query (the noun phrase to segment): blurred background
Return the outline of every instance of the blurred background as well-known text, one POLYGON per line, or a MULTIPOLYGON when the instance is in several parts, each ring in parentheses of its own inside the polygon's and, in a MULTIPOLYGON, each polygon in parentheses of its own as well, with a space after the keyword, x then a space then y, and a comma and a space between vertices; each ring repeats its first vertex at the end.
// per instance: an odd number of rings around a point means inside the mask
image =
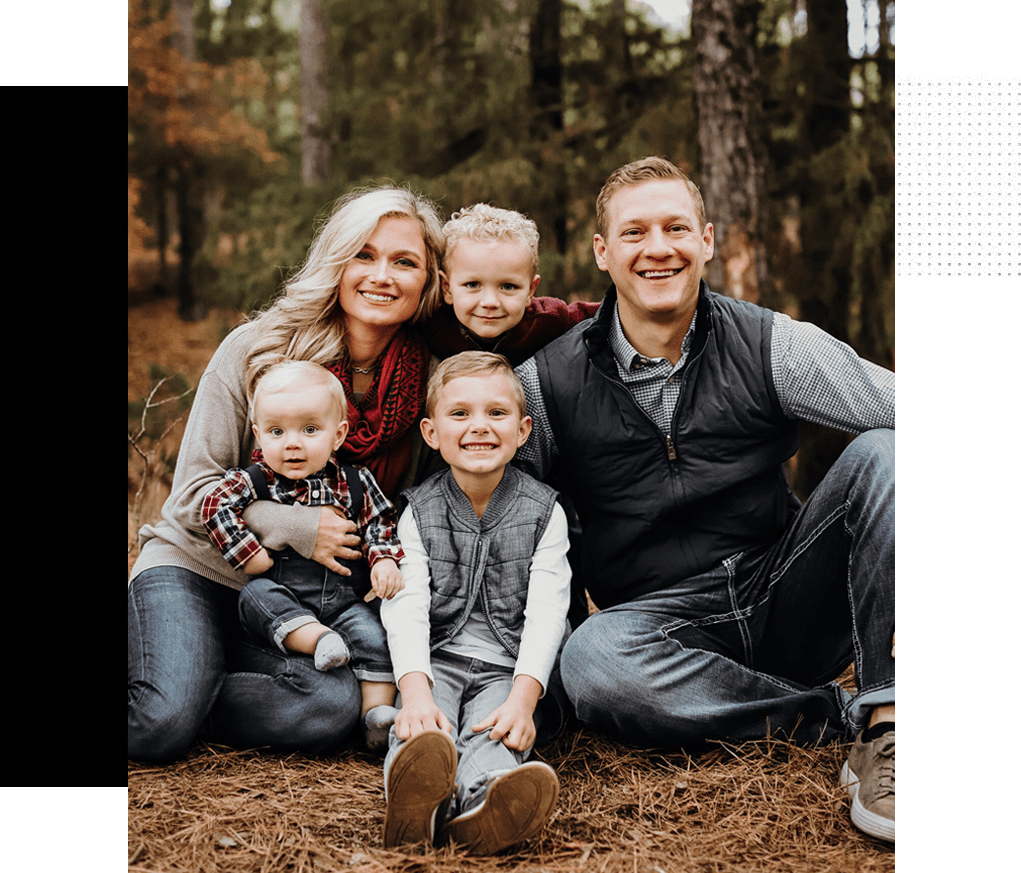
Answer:
MULTIPOLYGON (((878 0, 577 0, 129 0, 129 305, 169 297, 184 323, 203 318, 213 306, 246 312, 267 304, 305 254, 316 227, 335 199, 353 187, 386 180, 409 185, 436 200, 444 215, 479 200, 519 210, 536 220, 542 236, 540 294, 599 300, 608 284, 591 257, 596 196, 609 171, 647 154, 664 155, 689 172, 700 186, 716 235, 716 254, 706 278, 713 290, 756 302, 814 323, 886 368, 894 365, 894 4, 878 0)), ((845 435, 806 426, 791 476, 796 492, 805 497, 847 441, 845 435)))

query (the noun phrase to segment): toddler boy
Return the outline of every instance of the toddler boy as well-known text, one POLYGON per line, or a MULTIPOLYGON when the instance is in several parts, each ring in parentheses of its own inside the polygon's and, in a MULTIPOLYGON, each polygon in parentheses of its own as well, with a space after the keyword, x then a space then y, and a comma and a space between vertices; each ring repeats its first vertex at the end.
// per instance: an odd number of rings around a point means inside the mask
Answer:
POLYGON ((538 229, 534 222, 517 212, 480 203, 455 213, 444 227, 446 246, 441 280, 444 300, 451 306, 442 308, 425 325, 424 330, 431 351, 442 359, 465 350, 482 350, 502 353, 515 367, 576 323, 595 315, 599 302, 576 302, 568 304, 556 297, 533 297, 541 279, 538 273, 538 229))
POLYGON ((438 451, 451 467, 404 493, 410 502, 397 527, 406 556, 402 564, 406 588, 380 607, 402 700, 384 767, 387 804, 383 845, 451 840, 475 854, 491 854, 535 835, 553 814, 559 791, 557 776, 547 764, 528 760, 536 734, 533 716, 565 636, 570 590, 566 517, 552 489, 509 465, 517 449, 527 440, 531 427, 520 382, 503 355, 466 351, 442 362, 430 380, 422 432, 427 444, 438 451))
POLYGON ((362 690, 362 729, 369 747, 382 752, 396 711, 393 706, 396 694, 385 635, 376 610, 362 599, 370 590, 381 599, 391 597, 404 586, 398 563, 404 556, 395 531, 395 512, 368 469, 339 463, 334 455, 347 435, 347 404, 340 381, 325 368, 307 361, 285 361, 270 367, 258 382, 251 399, 253 431, 259 444, 249 468, 231 468, 204 499, 201 516, 212 540, 230 564, 252 577, 239 594, 240 623, 249 633, 282 649, 312 655, 317 670, 325 671, 350 664, 362 690), (356 523, 371 573, 363 561, 343 562, 352 572, 347 578, 290 549, 270 555, 244 523, 241 513, 256 498, 285 503, 337 507, 356 523))

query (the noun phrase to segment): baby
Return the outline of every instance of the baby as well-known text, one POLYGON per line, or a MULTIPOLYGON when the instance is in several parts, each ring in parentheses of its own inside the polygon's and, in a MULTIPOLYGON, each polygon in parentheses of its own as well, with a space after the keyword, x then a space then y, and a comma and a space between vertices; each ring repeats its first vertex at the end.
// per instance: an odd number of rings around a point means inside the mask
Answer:
POLYGON ((362 690, 362 727, 369 747, 381 751, 396 713, 392 706, 396 694, 386 637, 375 606, 362 599, 370 591, 381 599, 391 598, 404 587, 399 565, 404 555, 395 531, 395 511, 368 470, 340 463, 334 455, 347 436, 347 404, 340 381, 325 368, 307 361, 285 361, 269 368, 257 383, 251 401, 252 427, 259 444, 249 468, 231 468, 205 498, 201 515, 211 539, 231 565, 251 577, 239 594, 239 614, 243 629, 282 650, 312 655, 317 670, 326 671, 350 664, 362 690), (289 548, 271 555, 245 524, 241 514, 257 498, 313 506, 336 506, 355 522, 371 572, 364 561, 343 562, 352 572, 345 577, 289 548))

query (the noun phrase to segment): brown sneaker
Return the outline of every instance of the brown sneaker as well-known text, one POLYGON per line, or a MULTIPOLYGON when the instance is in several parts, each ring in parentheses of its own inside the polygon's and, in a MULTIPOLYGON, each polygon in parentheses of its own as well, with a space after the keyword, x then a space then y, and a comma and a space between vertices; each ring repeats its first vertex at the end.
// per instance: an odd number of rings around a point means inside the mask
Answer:
POLYGON ((490 855, 530 838, 538 833, 553 814, 559 794, 559 784, 555 771, 545 763, 533 761, 523 764, 511 771, 495 778, 488 784, 485 797, 479 805, 448 822, 441 831, 439 842, 444 843, 451 839, 472 854, 490 855))
POLYGON ((437 819, 441 821, 454 787, 457 762, 455 743, 449 735, 437 730, 419 734, 405 743, 396 754, 389 769, 387 779, 387 804, 384 825, 383 845, 388 848, 408 843, 433 843, 437 819))
POLYGON ((871 835, 891 842, 895 842, 895 731, 890 731, 867 743, 863 742, 861 733, 857 738, 841 771, 841 785, 846 788, 851 798, 851 820, 859 829, 871 835))

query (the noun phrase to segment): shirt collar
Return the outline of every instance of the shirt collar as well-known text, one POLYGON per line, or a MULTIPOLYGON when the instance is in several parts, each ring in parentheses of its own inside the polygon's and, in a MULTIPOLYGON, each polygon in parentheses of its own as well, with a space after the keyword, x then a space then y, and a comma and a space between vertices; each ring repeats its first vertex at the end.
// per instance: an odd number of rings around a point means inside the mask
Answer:
MULTIPOLYGON (((615 303, 610 325, 609 338, 609 343, 618 364, 623 372, 629 372, 640 367, 659 362, 670 362, 665 358, 659 358, 651 359, 641 354, 629 343, 624 334, 619 316, 619 303, 615 303)), ((673 370, 681 367, 686 361, 693 340, 697 318, 697 310, 682 342, 681 356, 673 370)))

